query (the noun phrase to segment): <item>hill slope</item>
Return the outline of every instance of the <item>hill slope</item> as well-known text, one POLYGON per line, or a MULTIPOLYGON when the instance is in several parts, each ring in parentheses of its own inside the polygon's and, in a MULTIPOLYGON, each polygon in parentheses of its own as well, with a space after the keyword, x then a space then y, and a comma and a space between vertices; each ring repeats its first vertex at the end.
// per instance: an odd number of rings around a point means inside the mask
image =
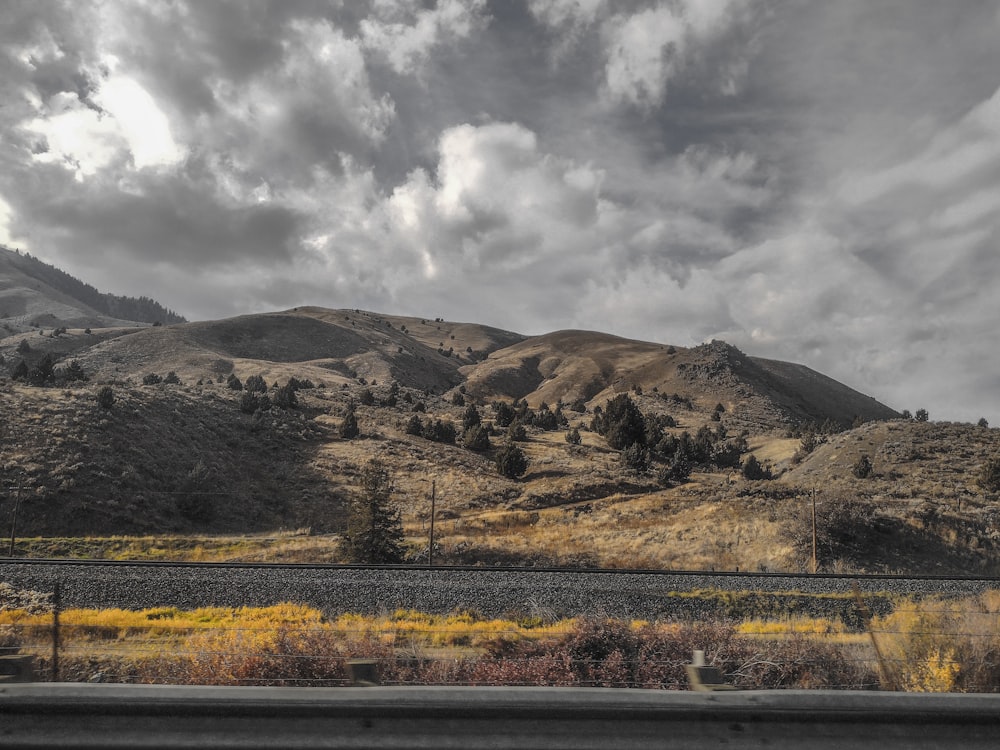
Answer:
POLYGON ((733 423, 755 432, 795 424, 833 422, 846 427, 858 419, 866 421, 899 417, 894 410, 804 366, 747 356, 734 347, 717 341, 690 349, 625 339, 601 333, 578 331, 562 331, 532 338, 493 353, 486 361, 463 368, 468 392, 481 401, 501 397, 526 399, 530 404, 583 401, 596 406, 620 392, 658 394, 672 401, 685 400, 706 421, 717 404, 722 404, 733 423))
POLYGON ((0 324, 10 333, 26 331, 33 327, 91 328, 157 322, 167 323, 184 322, 183 318, 146 297, 133 298, 104 293, 62 271, 31 256, 0 246, 0 324))

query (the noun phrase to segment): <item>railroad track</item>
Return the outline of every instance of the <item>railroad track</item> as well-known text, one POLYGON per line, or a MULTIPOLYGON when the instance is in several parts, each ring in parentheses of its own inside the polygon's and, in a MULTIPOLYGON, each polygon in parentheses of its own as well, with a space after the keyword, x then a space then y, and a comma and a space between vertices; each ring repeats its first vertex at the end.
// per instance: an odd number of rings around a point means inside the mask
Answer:
POLYGON ((654 618, 697 614, 698 598, 681 595, 686 592, 710 590, 761 592, 776 595, 794 591, 806 594, 847 594, 856 586, 867 594, 973 595, 989 589, 1000 589, 1000 579, 993 577, 750 573, 694 571, 398 566, 355 566, 311 564, 185 563, 0 558, 0 580, 20 589, 50 592, 58 585, 63 607, 142 608, 169 606, 188 608, 211 606, 266 606, 287 601, 312 605, 330 614, 353 612, 378 614, 405 608, 442 613, 465 609, 490 617, 518 615, 566 616, 583 615, 654 618))

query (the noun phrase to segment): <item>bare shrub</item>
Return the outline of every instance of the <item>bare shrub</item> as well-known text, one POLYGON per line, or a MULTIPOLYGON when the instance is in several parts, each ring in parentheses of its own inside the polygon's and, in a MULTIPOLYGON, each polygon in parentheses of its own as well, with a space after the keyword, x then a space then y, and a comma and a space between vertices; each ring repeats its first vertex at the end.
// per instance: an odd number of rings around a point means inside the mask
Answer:
MULTIPOLYGON (((828 567, 838 560, 853 561, 866 559, 877 542, 879 517, 873 501, 842 492, 828 492, 817 497, 816 516, 817 556, 821 565, 828 567)), ((812 555, 812 514, 809 502, 803 501, 783 527, 782 534, 786 541, 804 558, 812 555)))

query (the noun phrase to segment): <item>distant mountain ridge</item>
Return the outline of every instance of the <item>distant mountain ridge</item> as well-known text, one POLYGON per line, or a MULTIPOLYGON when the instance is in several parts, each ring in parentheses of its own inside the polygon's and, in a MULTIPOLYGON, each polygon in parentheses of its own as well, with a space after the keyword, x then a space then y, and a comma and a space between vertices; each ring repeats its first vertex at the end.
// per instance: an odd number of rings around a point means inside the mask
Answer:
MULTIPOLYGON (((187 322, 185 318, 147 296, 133 297, 102 293, 94 287, 53 266, 25 253, 0 245, 0 261, 9 268, 32 280, 42 283, 63 297, 63 304, 75 302, 82 306, 81 313, 91 313, 121 321, 170 324, 187 322)), ((7 306, 15 309, 5 309, 2 296, 0 299, 0 319, 21 314, 18 303, 8 300, 7 306)), ((60 322, 61 315, 53 315, 57 320, 50 320, 46 323, 60 322)), ((4 290, 0 284, 0 293, 11 289, 4 290)))

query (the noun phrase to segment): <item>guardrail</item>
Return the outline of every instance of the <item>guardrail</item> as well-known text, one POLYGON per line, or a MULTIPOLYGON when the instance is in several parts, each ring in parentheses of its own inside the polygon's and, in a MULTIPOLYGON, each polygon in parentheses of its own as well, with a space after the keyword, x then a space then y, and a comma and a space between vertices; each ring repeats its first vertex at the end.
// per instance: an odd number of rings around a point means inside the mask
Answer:
POLYGON ((224 747, 229 748, 495 748, 540 749, 732 747, 808 748, 812 750, 865 748, 921 750, 931 748, 995 748, 1000 727, 1000 694, 916 694, 845 691, 742 691, 703 693, 620 689, 401 687, 353 688, 251 688, 184 686, 77 685, 63 684, 0 685, 0 744, 5 747, 124 748, 224 747))

